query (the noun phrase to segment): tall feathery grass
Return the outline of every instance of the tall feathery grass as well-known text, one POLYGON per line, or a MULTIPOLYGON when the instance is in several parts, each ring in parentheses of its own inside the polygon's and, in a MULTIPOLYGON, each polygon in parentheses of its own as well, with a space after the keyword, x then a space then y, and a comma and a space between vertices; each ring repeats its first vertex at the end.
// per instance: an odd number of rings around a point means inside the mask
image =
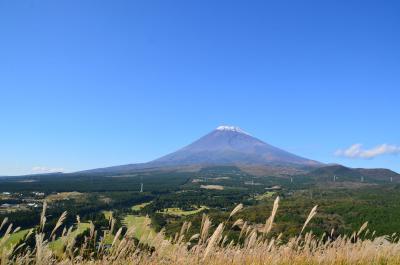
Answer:
MULTIPOLYGON (((78 245, 73 233, 73 228, 64 228, 60 236, 56 238, 57 231, 62 227, 68 213, 63 213, 49 235, 44 234, 46 219, 46 204, 44 204, 39 227, 30 231, 19 243, 11 247, 7 247, 6 243, 12 234, 18 232, 18 228, 13 230, 13 225, 9 223, 7 218, 1 222, 0 227, 3 235, 0 241, 0 264, 79 264, 97 265, 106 264, 209 264, 222 265, 233 264, 237 265, 248 264, 316 264, 400 264, 400 243, 398 238, 394 235, 386 237, 375 237, 373 233, 369 236, 368 223, 364 223, 361 228, 350 236, 343 235, 335 239, 325 234, 319 237, 309 231, 304 234, 307 226, 317 213, 317 206, 312 208, 298 235, 287 240, 281 240, 281 234, 274 237, 271 233, 274 221, 278 211, 279 197, 275 201, 270 215, 262 229, 242 219, 233 220, 234 216, 244 208, 242 204, 236 206, 225 221, 219 224, 213 224, 211 219, 207 215, 203 214, 200 230, 193 235, 190 222, 184 222, 179 232, 171 240, 166 238, 163 230, 157 234, 149 233, 138 240, 135 237, 136 226, 129 227, 124 233, 122 228, 116 231, 111 243, 106 242, 106 235, 114 234, 115 221, 111 215, 109 222, 109 229, 101 233, 95 230, 94 224, 90 224, 89 231, 78 245), (240 230, 239 238, 235 241, 228 236, 233 228, 240 230), (52 246, 57 240, 61 245, 61 250, 57 253, 52 246), (227 226, 230 220, 234 225, 227 226)), ((81 220, 77 217, 78 225, 81 220)))

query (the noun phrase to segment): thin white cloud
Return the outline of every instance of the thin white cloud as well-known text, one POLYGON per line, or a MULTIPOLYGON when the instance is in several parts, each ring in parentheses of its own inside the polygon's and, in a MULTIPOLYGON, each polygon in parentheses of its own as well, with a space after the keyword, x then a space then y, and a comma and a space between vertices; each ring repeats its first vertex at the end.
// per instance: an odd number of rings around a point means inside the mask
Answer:
POLYGON ((340 149, 335 152, 335 155, 350 158, 360 158, 369 159, 374 158, 378 156, 389 154, 393 155, 398 154, 400 154, 400 146, 386 144, 382 144, 370 149, 363 149, 363 148, 362 144, 354 144, 352 145, 346 149, 340 149))
POLYGON ((31 169, 31 172, 36 174, 43 173, 50 173, 61 172, 65 171, 64 168, 54 168, 43 166, 36 166, 31 169))

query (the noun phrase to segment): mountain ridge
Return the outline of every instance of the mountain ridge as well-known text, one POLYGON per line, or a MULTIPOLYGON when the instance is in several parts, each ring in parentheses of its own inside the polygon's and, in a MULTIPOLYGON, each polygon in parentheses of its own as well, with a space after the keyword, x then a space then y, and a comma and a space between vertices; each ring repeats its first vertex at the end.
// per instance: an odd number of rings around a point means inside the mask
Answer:
POLYGON ((381 168, 352 168, 337 164, 332 165, 328 165, 323 167, 320 167, 310 171, 305 175, 321 179, 331 179, 335 176, 336 180, 353 180, 355 179, 366 180, 367 178, 375 180, 385 180, 387 181, 400 180, 400 175, 396 172, 389 169, 381 168))

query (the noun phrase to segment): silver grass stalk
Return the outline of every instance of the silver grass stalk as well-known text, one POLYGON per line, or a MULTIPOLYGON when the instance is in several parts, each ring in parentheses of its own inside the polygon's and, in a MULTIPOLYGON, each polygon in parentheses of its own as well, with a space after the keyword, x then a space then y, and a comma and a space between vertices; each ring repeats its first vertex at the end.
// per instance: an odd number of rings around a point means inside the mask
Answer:
POLYGON ((57 222, 50 235, 51 238, 57 230, 63 223, 66 218, 67 214, 67 211, 64 211, 59 218, 57 222))
POLYGON ((220 223, 216 230, 215 230, 208 243, 203 257, 203 260, 205 260, 208 255, 213 248, 215 244, 218 240, 222 233, 224 227, 223 223, 220 223))
POLYGON ((2 222, 0 226, 0 230, 1 230, 3 226, 7 223, 8 219, 8 217, 5 217, 2 222))
POLYGON ((366 222, 362 225, 357 233, 357 237, 358 236, 366 229, 368 225, 368 221, 366 222))
POLYGON ((230 218, 241 210, 243 209, 243 204, 241 203, 237 205, 231 212, 228 219, 230 218))
POLYGON ((267 220, 264 229, 264 234, 268 234, 271 231, 274 220, 275 217, 279 206, 279 200, 280 200, 279 196, 277 196, 274 202, 273 207, 271 214, 271 215, 267 220))
POLYGON ((307 225, 314 216, 315 216, 318 205, 317 205, 313 207, 308 216, 304 224, 300 233, 301 234, 303 232, 307 225))
POLYGON ((40 221, 40 231, 42 231, 43 232, 46 221, 46 217, 45 215, 47 206, 47 202, 46 199, 43 203, 43 205, 40 221))
POLYGON ((240 227, 240 225, 241 227, 244 223, 243 219, 237 219, 232 226, 232 228, 236 226, 240 227))

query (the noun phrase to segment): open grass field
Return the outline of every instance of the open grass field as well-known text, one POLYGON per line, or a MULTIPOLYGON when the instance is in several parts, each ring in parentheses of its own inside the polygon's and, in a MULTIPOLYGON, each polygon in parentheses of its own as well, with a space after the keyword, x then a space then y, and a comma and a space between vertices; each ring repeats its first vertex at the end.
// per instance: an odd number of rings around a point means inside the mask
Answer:
POLYGON ((188 211, 183 210, 180 208, 165 208, 164 210, 160 211, 160 213, 177 216, 187 216, 197 214, 209 208, 205 206, 200 206, 202 207, 192 210, 186 210, 188 211))
POLYGON ((127 215, 123 220, 123 224, 128 228, 134 227, 135 228, 134 232, 134 236, 138 239, 146 242, 150 239, 153 238, 156 234, 155 230, 151 227, 151 220, 148 216, 143 216, 127 215))
POLYGON ((203 189, 214 190, 223 190, 224 188, 224 186, 218 185, 202 185, 199 187, 203 189))
POLYGON ((73 199, 77 200, 78 199, 83 200, 85 196, 85 194, 78 192, 59 192, 61 193, 53 194, 52 194, 46 197, 46 199, 48 202, 65 200, 69 200, 73 199))
POLYGON ((73 231, 65 236, 61 237, 56 240, 49 243, 49 246, 52 251, 54 251, 57 256, 61 256, 63 253, 63 248, 72 240, 86 231, 90 229, 90 224, 88 223, 79 223, 73 231))
POLYGON ((255 196, 255 199, 258 200, 262 200, 270 198, 275 194, 275 192, 269 191, 267 192, 266 192, 263 194, 262 194, 255 196))
POLYGON ((106 210, 102 211, 102 212, 106 220, 109 220, 113 215, 113 211, 107 211, 106 210))
POLYGON ((21 206, 17 207, 12 206, 14 207, 6 207, 0 208, 0 214, 15 213, 21 211, 25 211, 29 209, 25 206, 21 206))
POLYGON ((23 229, 25 230, 21 230, 15 233, 10 234, 8 238, 4 243, 2 247, 2 248, 7 249, 11 249, 16 245, 22 240, 23 240, 26 235, 28 234, 31 229, 23 229))
POLYGON ((132 210, 135 211, 139 211, 148 205, 152 204, 150 203, 152 202, 147 202, 139 204, 138 204, 131 207, 132 210))

